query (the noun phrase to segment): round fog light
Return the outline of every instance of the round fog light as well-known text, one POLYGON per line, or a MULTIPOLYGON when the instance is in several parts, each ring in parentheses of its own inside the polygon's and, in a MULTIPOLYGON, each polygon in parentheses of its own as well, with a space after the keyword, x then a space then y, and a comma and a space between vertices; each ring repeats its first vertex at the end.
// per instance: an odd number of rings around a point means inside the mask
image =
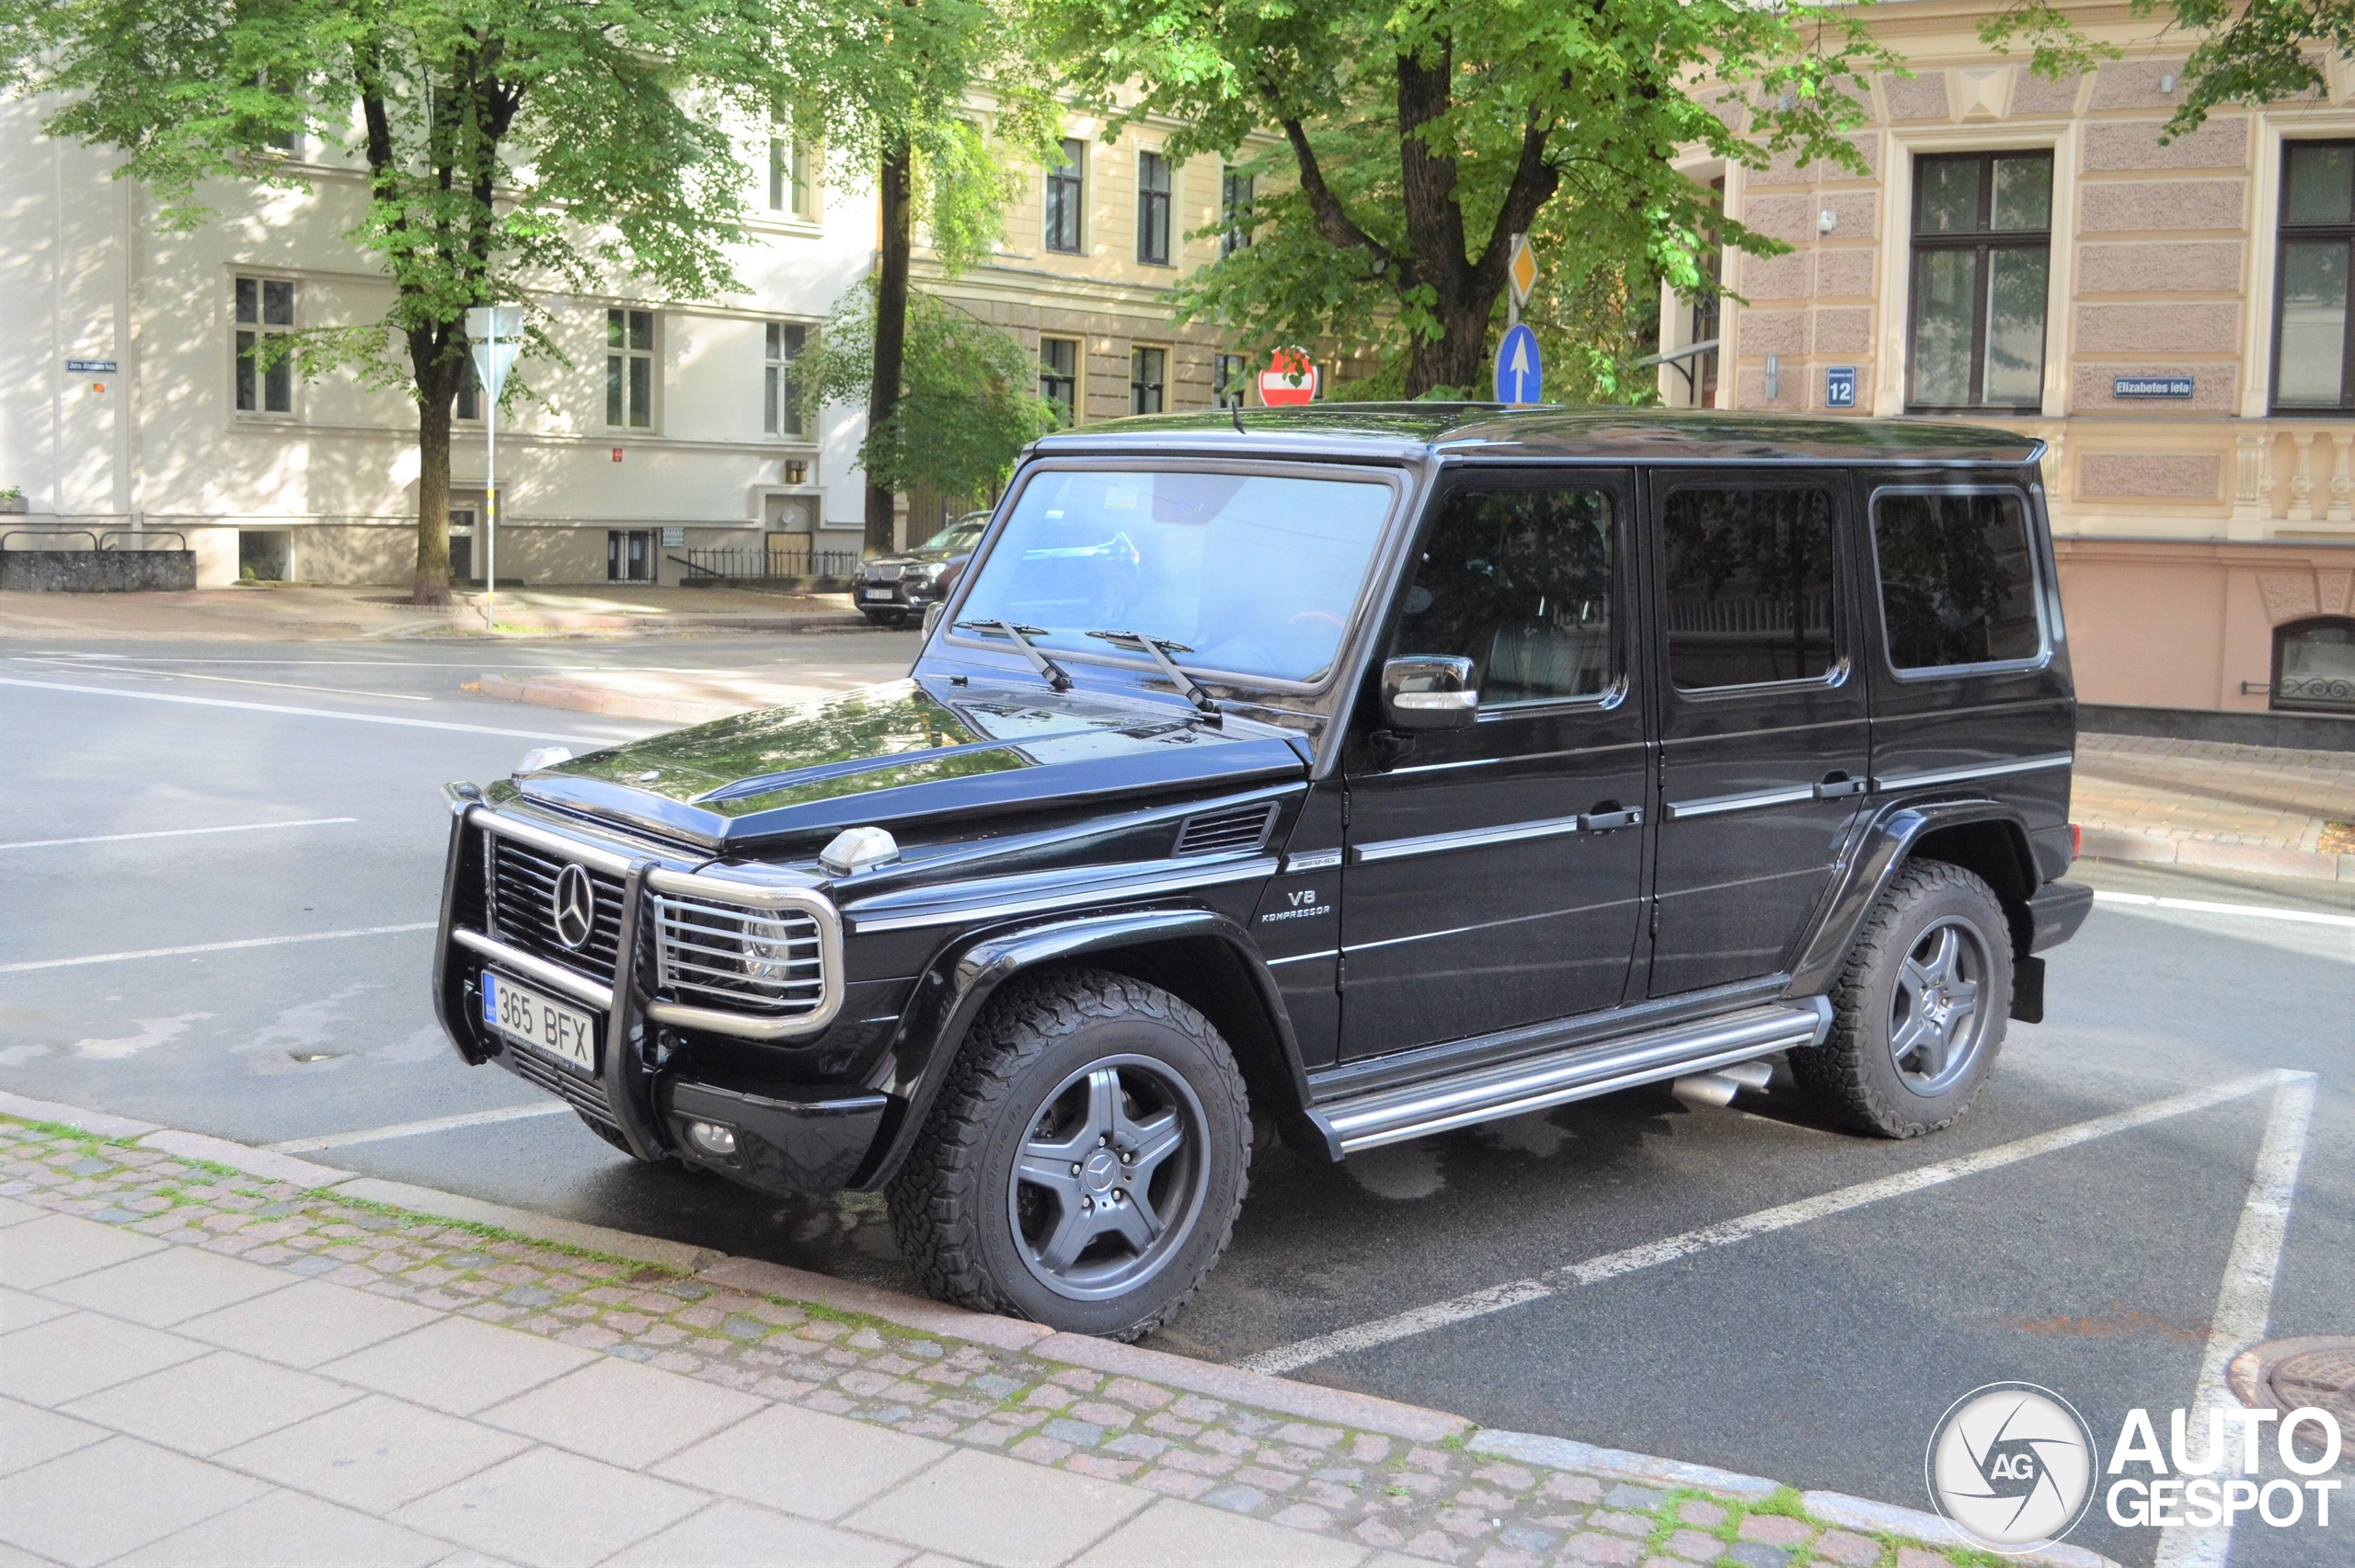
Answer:
POLYGON ((737 1139, 733 1130, 725 1127, 700 1121, 690 1123, 687 1132, 690 1140, 700 1151, 716 1156, 731 1157, 737 1152, 737 1139))

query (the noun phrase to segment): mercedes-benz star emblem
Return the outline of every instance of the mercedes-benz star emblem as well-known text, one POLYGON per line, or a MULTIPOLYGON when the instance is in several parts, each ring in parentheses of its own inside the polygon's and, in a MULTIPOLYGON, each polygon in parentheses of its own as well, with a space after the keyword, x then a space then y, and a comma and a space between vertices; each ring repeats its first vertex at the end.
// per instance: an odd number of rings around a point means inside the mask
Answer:
POLYGON ((588 942, 593 931, 596 902, 594 887, 585 868, 578 864, 567 864, 558 875, 551 898, 551 913, 556 937, 567 949, 578 949, 588 942))

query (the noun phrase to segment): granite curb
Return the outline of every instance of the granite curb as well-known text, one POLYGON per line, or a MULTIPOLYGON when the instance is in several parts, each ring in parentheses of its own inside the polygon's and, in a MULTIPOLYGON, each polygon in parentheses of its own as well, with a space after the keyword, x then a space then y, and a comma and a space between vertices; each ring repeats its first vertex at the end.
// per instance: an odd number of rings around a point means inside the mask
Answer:
MULTIPOLYGON (((1623 1510, 1664 1508, 1680 1494, 1716 1495, 1729 1504, 1786 1510, 1794 1491, 1765 1478, 1542 1435, 1481 1428, 1461 1416, 1157 1351, 1052 1331, 1042 1325, 980 1313, 782 1265, 543 1215, 410 1185, 370 1178, 224 1139, 0 1091, 0 1114, 72 1127, 150 1152, 205 1162, 273 1184, 281 1195, 301 1186, 329 1201, 354 1201, 508 1230, 532 1239, 667 1266, 707 1286, 800 1301, 1075 1369, 1051 1380, 1101 1372, 1116 1379, 1105 1391, 1149 1383, 1178 1390, 1215 1410, 1225 1401, 1321 1425, 1284 1428, 1276 1437, 1330 1444, 1344 1427, 1421 1445, 1409 1461, 1458 1447, 1467 1455, 1535 1467, 1567 1479, 1545 1493, 1602 1505, 1610 1519, 1629 1519, 1623 1510), (1621 1482, 1608 1497, 1582 1475, 1621 1482)), ((1795 1496, 1815 1525, 1932 1545, 1936 1551, 1967 1544, 1937 1516, 1835 1493, 1810 1491, 1795 1496)), ((2119 1568, 2098 1553, 2062 1543, 2011 1559, 2052 1568, 2119 1568)), ((1583 1563, 1617 1563, 1633 1542, 1581 1534, 1568 1554, 1583 1563)), ((1320 1533, 1326 1524, 1289 1518, 1292 1509, 1271 1520, 1320 1533)), ((1473 1477, 1510 1484, 1495 1467, 1473 1477)), ((1482 1500, 1471 1512, 1488 1512, 1488 1494, 1464 1494, 1482 1500)), ((1215 1493, 1203 1502, 1234 1507, 1215 1493)), ((1359 1535, 1369 1545, 1401 1545, 1359 1535)))
POLYGON ((2231 844, 2173 835, 2167 830, 2122 828, 2093 822, 2080 822, 2082 858, 2148 864, 2160 864, 2239 873, 2355 883, 2355 854, 2333 854, 2258 845, 2231 844))

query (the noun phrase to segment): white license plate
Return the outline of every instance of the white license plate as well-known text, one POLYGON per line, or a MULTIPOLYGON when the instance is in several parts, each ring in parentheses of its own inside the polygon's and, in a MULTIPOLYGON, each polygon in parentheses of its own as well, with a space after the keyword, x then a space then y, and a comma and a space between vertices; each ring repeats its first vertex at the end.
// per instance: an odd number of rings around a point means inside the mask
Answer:
POLYGON ((487 970, 481 980, 484 1021, 511 1038, 594 1074, 598 1071, 596 1022, 593 1013, 562 1002, 487 970))
POLYGON ((893 590, 887 589, 868 589, 864 591, 864 598, 868 601, 891 601, 894 597, 893 590))

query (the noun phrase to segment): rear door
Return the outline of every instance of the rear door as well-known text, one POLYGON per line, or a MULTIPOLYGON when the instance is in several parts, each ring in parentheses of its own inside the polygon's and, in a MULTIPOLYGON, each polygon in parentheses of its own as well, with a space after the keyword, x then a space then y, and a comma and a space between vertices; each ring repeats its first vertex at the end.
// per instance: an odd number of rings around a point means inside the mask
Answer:
POLYGON ((1846 822, 1870 784, 1867 683, 1855 668, 1850 475, 1838 469, 1657 470, 1650 487, 1661 744, 1655 911, 1648 991, 1657 998, 1775 974, 1828 882, 1846 822))
POLYGON ((1628 472, 1563 469, 1466 475, 1445 480, 1427 512, 1383 653, 1472 658, 1482 698, 1476 726, 1417 736, 1406 750, 1381 733, 1378 662, 1371 671, 1345 755, 1349 849, 1343 885, 1342 1056, 1358 1057, 1453 1040, 1616 1004, 1623 999, 1639 922, 1647 756, 1639 679, 1630 665, 1634 492, 1628 472))

